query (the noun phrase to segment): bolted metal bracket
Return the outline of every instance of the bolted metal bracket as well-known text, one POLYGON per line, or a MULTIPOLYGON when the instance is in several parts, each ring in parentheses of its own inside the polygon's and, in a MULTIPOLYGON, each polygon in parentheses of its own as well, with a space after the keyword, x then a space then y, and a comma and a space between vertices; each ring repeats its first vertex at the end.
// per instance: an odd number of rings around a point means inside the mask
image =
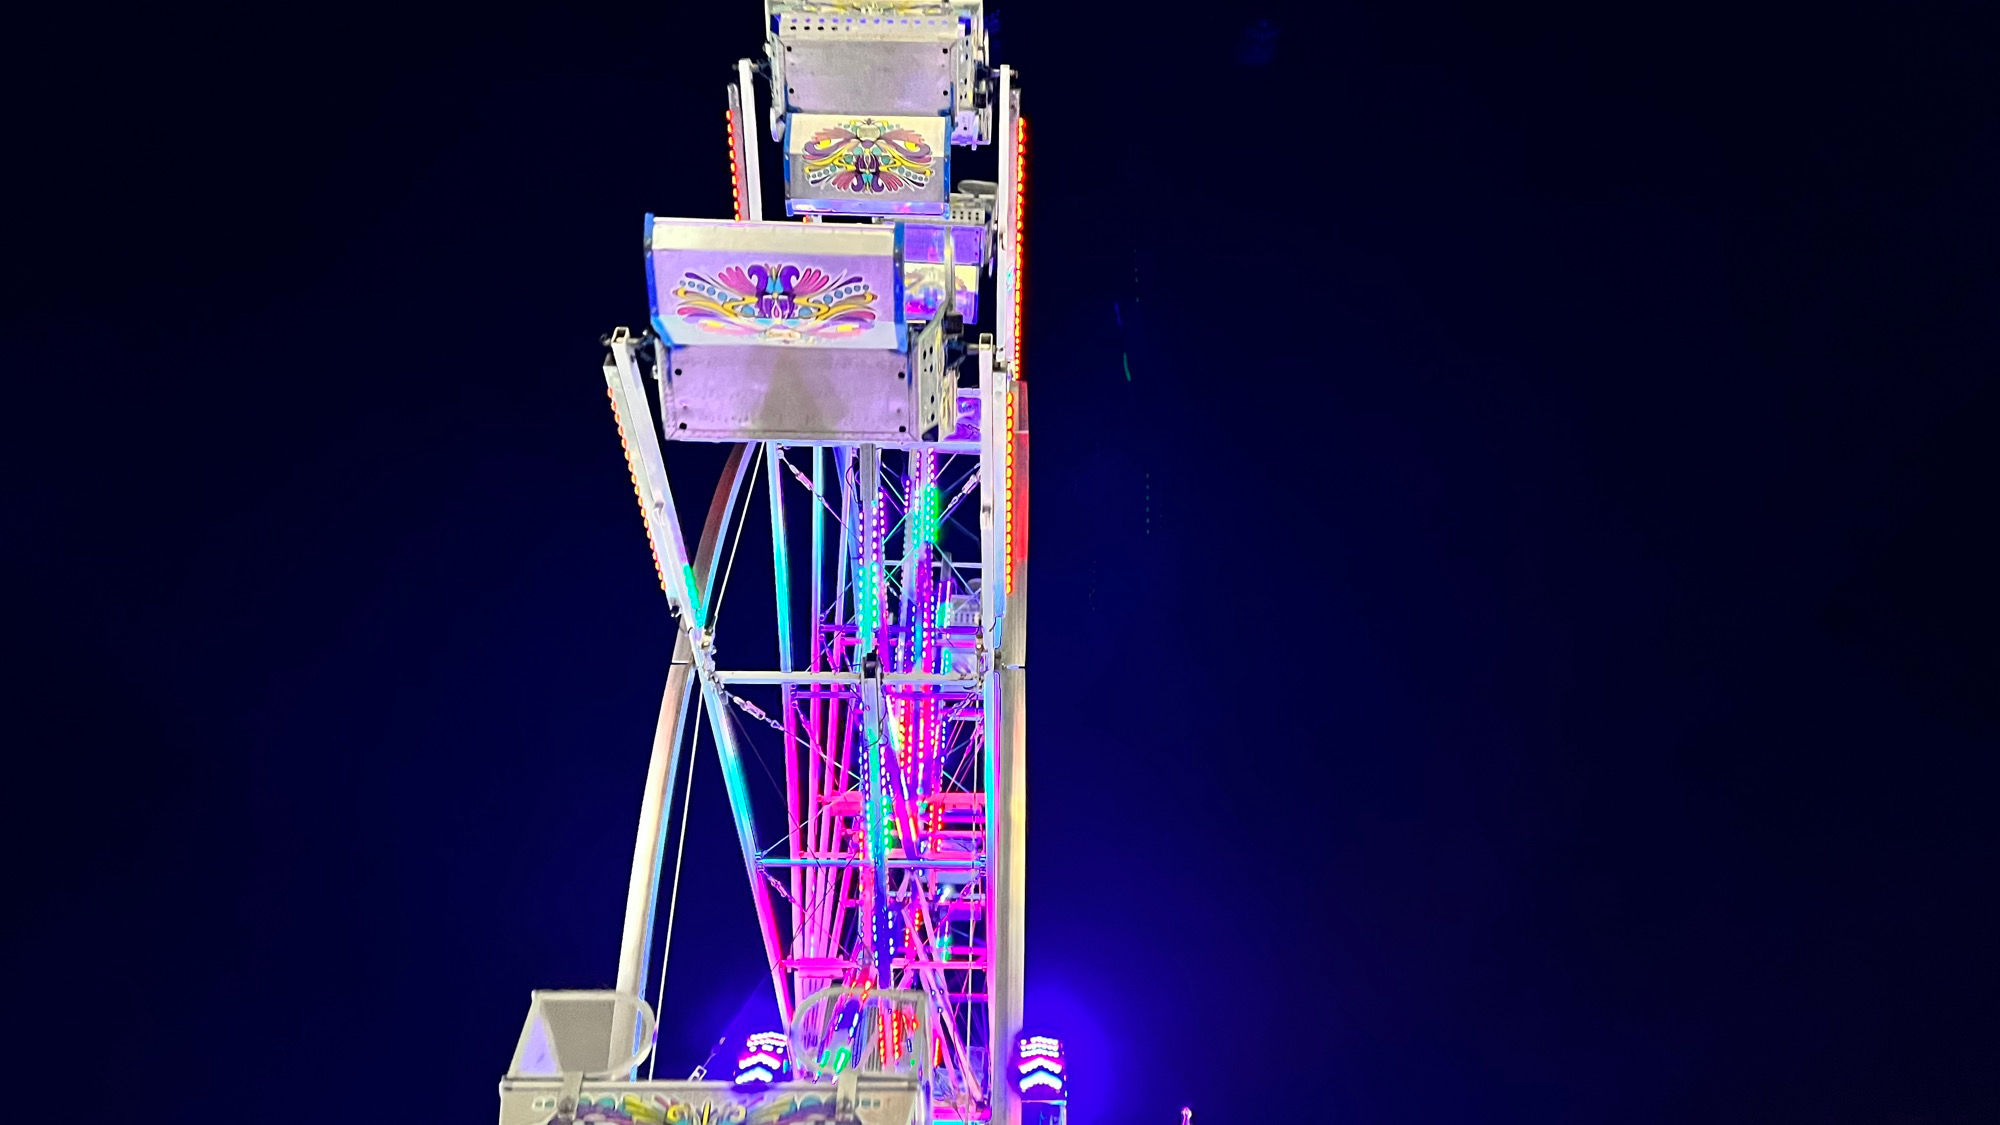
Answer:
POLYGON ((851 1068, 842 1072, 838 1077, 836 1083, 836 1112, 837 1120, 842 1122, 858 1120, 858 1090, 860 1073, 858 1068, 851 1068))
POLYGON ((568 1125, 575 1120, 579 1104, 581 1088, 584 1077, 583 1072, 565 1072, 562 1076, 555 1114, 551 1120, 562 1125, 568 1125))

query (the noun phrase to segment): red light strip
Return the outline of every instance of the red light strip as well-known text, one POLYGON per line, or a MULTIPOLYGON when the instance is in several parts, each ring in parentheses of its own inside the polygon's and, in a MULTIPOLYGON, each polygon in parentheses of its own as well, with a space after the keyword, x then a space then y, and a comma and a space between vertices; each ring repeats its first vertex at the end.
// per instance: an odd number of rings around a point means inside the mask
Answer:
POLYGON ((1025 118, 1016 118, 1016 134, 1013 265, 1014 269, 1014 309, 1013 336, 1010 360, 1014 379, 1021 379, 1022 330, 1024 303, 1024 256, 1026 157, 1027 130, 1025 118))
MULTIPOLYGON (((1009 373, 1017 380, 1022 378, 1021 360, 1024 316, 1024 254, 1027 128, 1024 116, 1016 119, 1013 255, 1013 325, 1009 373)), ((1011 596, 1015 591, 1017 502, 1015 468, 1016 420, 1016 392, 1009 389, 1006 400, 1005 449, 1005 484, 1008 507, 1008 517, 1005 532, 1005 562, 1004 591, 1011 596)))
POLYGON ((739 169, 736 115, 734 110, 725 110, 729 141, 730 176, 735 219, 740 222, 745 220, 743 193, 739 169))

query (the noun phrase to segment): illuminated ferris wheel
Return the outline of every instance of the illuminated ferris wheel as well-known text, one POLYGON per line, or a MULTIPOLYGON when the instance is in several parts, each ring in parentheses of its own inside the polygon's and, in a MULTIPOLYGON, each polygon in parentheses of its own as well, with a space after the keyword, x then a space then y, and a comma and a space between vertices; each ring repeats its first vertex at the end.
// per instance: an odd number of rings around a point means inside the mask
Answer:
POLYGON ((603 373, 661 584, 679 626, 644 791, 615 987, 603 993, 538 993, 502 1091, 502 1125, 565 1121, 860 1121, 868 1125, 1060 1118, 1067 1086, 1059 1043, 1023 1033, 1028 431, 1021 348, 1027 131, 1012 70, 989 63, 982 0, 866 3, 765 0, 765 61, 738 61, 725 116, 736 215, 728 220, 647 217, 645 251, 651 329, 611 333, 603 373), (705 743, 719 760, 782 1029, 750 1038, 733 1082, 639 1080, 651 1039, 656 937, 675 796, 705 743), (769 552, 770 589, 727 599, 767 607, 734 628, 723 597, 741 552, 769 552), (760 190, 766 131, 784 168, 784 221, 768 221, 760 190))

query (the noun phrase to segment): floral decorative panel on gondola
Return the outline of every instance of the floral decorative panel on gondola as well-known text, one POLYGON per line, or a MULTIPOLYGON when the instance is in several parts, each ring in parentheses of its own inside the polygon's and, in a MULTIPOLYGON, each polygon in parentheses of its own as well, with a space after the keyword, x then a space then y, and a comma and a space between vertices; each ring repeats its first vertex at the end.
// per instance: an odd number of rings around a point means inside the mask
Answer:
POLYGON ((790 214, 944 214, 947 208, 950 149, 945 118, 794 113, 787 118, 787 207, 790 214))

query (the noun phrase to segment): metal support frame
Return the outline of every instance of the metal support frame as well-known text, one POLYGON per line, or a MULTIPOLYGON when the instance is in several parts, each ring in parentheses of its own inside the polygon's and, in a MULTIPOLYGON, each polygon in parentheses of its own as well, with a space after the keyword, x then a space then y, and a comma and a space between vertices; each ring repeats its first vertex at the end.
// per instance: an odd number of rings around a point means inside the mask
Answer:
MULTIPOLYGON (((715 680, 711 637, 706 619, 711 607, 703 596, 685 546, 646 392, 638 372, 634 342, 622 328, 611 341, 611 361, 604 367, 615 411, 626 439, 668 601, 677 612, 710 723, 735 818, 737 834, 769 959, 773 964, 773 987, 780 1012, 789 1018, 790 1008, 786 978, 776 966, 780 958, 774 908, 768 887, 755 864, 760 850, 733 724, 715 680)), ((740 448, 731 459, 736 480, 728 484, 727 499, 711 505, 711 523, 719 506, 724 525, 748 467, 740 448)), ((634 954, 629 948, 621 949, 621 980, 635 971, 642 985, 647 950, 642 946, 636 953, 638 968, 625 964, 634 954)), ((650 933, 650 919, 638 922, 627 916, 626 933, 650 933)), ((657 899, 657 864, 649 878, 656 891, 642 913, 649 916, 657 899)), ((649 790, 645 801, 655 804, 663 794, 649 790)), ((664 814, 659 814, 658 831, 664 831, 664 814)))
MULTIPOLYGON (((633 337, 615 332, 604 373, 677 635, 654 736, 628 888, 617 980, 620 993, 645 994, 671 795, 697 695, 714 737, 781 1019, 791 1020, 797 999, 844 987, 922 994, 936 1019, 923 1047, 943 1076, 933 1091, 935 1118, 1021 1122, 1021 1107, 1004 1070, 1020 1030, 1024 995, 1026 810, 1025 388, 1020 382, 1021 118, 1012 69, 998 67, 992 120, 1001 173, 992 211, 998 332, 967 349, 976 371, 981 424, 976 440, 765 442, 735 446, 716 486, 697 551, 688 552, 633 337), (777 669, 721 669, 715 659, 722 545, 760 487, 766 493, 777 629, 777 669), (784 834, 771 842, 759 835, 735 708, 779 730, 785 766, 784 834), (810 508, 810 534, 803 544, 789 532, 786 491, 810 508), (775 696, 776 719, 738 691, 775 696), (811 449, 809 472, 786 458, 787 450, 811 449), (893 917, 897 948, 884 946, 883 918, 893 917), (782 926, 773 893, 788 900, 782 926), (976 625, 961 606, 977 601, 976 625)), ((728 92, 739 219, 762 219, 753 67, 741 59, 728 92)))
MULTIPOLYGON (((1010 804, 993 786, 1012 774, 994 758, 1006 738, 994 700, 1006 695, 992 621, 943 627, 951 606, 976 587, 997 612, 1004 602, 1007 437, 993 432, 965 451, 886 449, 866 444, 832 451, 837 473, 827 472, 828 452, 814 447, 812 473, 796 469, 776 444, 763 444, 764 472, 752 472, 741 450, 717 492, 730 498, 712 539, 731 529, 730 509, 752 511, 750 491, 765 490, 781 621, 802 592, 812 601, 805 649, 781 642, 777 669, 723 669, 712 659, 716 620, 712 565, 694 565, 673 588, 696 609, 682 615, 689 694, 700 694, 717 742, 780 999, 865 980, 924 991, 939 1013, 933 1049, 945 1062, 939 1117, 977 1118, 999 1109, 1006 1051, 993 1048, 1011 1026, 995 967, 1007 954, 993 936, 1012 917, 993 901, 1007 894, 993 850, 1017 838, 993 823, 1010 804), (786 832, 781 849, 761 848, 729 706, 751 710, 738 691, 778 692, 786 759, 786 832), (874 955, 869 903, 882 903, 901 919, 902 947, 885 960, 874 955), (871 797, 885 813, 885 846, 869 849, 857 831, 871 797), (813 533, 801 542, 788 533, 786 490, 811 506, 813 533), (976 530, 947 517, 947 499, 980 511, 976 530), (866 605, 880 606, 873 645, 864 648, 860 616, 866 605), (775 885, 787 892, 784 926, 765 906, 775 885), (875 732, 881 770, 861 769, 870 731, 875 732), (885 528, 896 549, 886 552, 862 530, 885 528), (870 649, 883 657, 878 676, 862 667, 870 649), (920 653, 917 616, 933 623, 920 653), (958 546, 932 548, 926 534, 942 535, 958 546)), ((645 495, 654 496, 664 574, 683 557, 667 530, 673 495, 644 442, 637 442, 645 495)), ((991 418, 1003 419, 1006 382, 990 342, 974 347, 991 418)), ((642 830, 651 860, 659 833, 649 819, 642 830)), ((637 973, 643 987, 645 965, 621 963, 621 981, 637 973)))
POLYGON ((687 685, 692 668, 691 651, 685 635, 678 638, 663 692, 650 755, 629 882, 615 989, 622 994, 643 995, 648 972, 667 835, 667 813, 677 777, 688 712, 687 685))
MULTIPOLYGON (((1025 771, 1025 619, 1022 574, 1014 573, 1014 590, 1008 590, 1014 493, 1023 483, 1014 473, 1016 411, 1008 408, 1016 392, 1019 362, 1020 173, 1023 163, 1019 106, 1011 67, 1002 66, 998 71, 1000 164, 997 246, 999 356, 984 351, 981 363, 983 469, 1005 483, 988 491, 981 521, 987 544, 981 619, 996 649, 986 688, 988 858, 992 871, 989 898, 989 944, 993 947, 989 1007, 989 1056, 997 1069, 1009 1056, 1022 1028, 1024 1006, 1026 810, 1025 771)), ((1011 1091, 1003 1099, 1008 1125, 1020 1125, 1021 1105, 1011 1091)))

